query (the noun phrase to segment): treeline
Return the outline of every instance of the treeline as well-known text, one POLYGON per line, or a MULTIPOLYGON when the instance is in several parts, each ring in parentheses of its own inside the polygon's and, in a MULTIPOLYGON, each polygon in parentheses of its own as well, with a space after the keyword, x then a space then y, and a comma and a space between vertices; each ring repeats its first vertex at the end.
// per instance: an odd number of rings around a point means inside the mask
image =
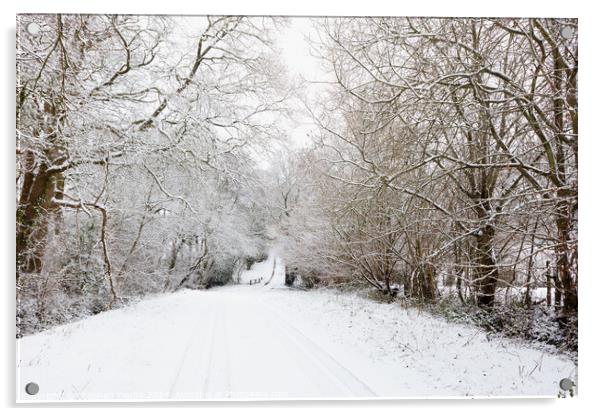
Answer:
POLYGON ((288 264, 303 270, 308 279, 333 282, 362 281, 386 294, 396 294, 427 303, 438 303, 445 293, 492 313, 495 307, 517 301, 527 307, 545 306, 563 323, 576 318, 578 308, 577 237, 578 110, 577 103, 577 23, 571 19, 525 19, 338 18, 315 20, 320 36, 313 48, 332 75, 331 85, 320 92, 319 106, 308 106, 319 129, 313 140, 313 148, 291 159, 285 173, 303 180, 284 180, 280 187, 296 197, 296 205, 289 202, 283 227, 288 264))
POLYGON ((546 315, 560 326, 575 328, 578 305, 577 231, 578 189, 577 22, 571 19, 314 18, 315 34, 312 46, 331 82, 309 86, 305 108, 316 127, 308 147, 273 152, 287 135, 282 126, 294 119, 291 84, 274 44, 282 20, 233 16, 187 17, 76 15, 20 15, 17 30, 16 254, 18 334, 28 333, 90 313, 100 312, 149 293, 225 283, 243 267, 246 258, 258 258, 271 246, 278 246, 287 265, 308 285, 363 283, 385 295, 436 306, 475 307, 486 317, 517 302, 534 320, 546 315), (39 34, 28 34, 26 27, 32 21, 40 26, 39 34))
POLYGON ((288 93, 281 64, 274 58, 273 37, 280 23, 277 19, 228 16, 179 17, 90 15, 20 15, 17 24, 17 84, 16 97, 17 125, 16 219, 17 329, 19 336, 82 316, 109 309, 146 294, 188 287, 202 288, 229 281, 246 257, 258 256, 265 250, 266 208, 259 198, 262 193, 256 155, 265 152, 283 134, 277 120, 285 109, 288 93), (40 31, 27 32, 29 24, 35 24, 40 31))

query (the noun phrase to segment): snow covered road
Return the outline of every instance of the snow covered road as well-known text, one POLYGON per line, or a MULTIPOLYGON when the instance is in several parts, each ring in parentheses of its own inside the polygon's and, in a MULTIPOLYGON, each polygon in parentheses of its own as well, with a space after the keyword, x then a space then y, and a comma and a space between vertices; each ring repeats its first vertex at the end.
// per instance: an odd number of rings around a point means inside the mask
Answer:
POLYGON ((559 380, 564 377, 576 377, 574 364, 569 360, 499 339, 489 340, 477 329, 447 323, 424 314, 401 309, 398 304, 380 304, 360 297, 327 290, 309 292, 240 284, 204 291, 183 291, 146 300, 132 306, 109 312, 18 340, 17 392, 19 401, 42 400, 104 400, 324 398, 436 396, 477 396, 556 395, 559 380), (28 397, 23 388, 30 380, 40 384, 40 394, 28 397))
POLYGON ((348 371, 332 356, 262 302, 261 288, 240 286, 205 292, 185 291, 165 297, 142 302, 134 307, 107 313, 19 341, 21 385, 33 380, 41 386, 40 394, 34 397, 22 394, 21 399, 133 399, 137 398, 168 399, 278 398, 283 397, 367 397, 375 395, 370 388, 348 371))

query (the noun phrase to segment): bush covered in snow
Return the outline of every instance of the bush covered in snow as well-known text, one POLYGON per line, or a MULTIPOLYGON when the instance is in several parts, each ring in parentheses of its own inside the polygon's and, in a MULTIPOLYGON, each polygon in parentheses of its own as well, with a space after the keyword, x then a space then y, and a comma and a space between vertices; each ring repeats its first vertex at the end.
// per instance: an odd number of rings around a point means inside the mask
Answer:
POLYGON ((555 311, 553 307, 548 307, 543 304, 538 304, 527 307, 524 303, 515 300, 508 303, 498 303, 492 308, 486 309, 478 307, 471 303, 461 302, 456 296, 448 295, 441 297, 435 304, 420 305, 435 315, 444 317, 451 322, 469 324, 478 326, 493 334, 500 334, 504 336, 538 342, 554 347, 554 349, 576 355, 577 349, 577 319, 566 319, 555 311))

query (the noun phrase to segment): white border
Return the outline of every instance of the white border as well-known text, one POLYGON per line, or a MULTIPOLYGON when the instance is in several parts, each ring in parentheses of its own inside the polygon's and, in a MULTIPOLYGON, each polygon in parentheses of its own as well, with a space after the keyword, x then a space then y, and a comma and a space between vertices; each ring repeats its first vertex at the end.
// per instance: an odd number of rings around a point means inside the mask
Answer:
MULTIPOLYGON (((250 0, 188 1, 178 0, 137 2, 120 0, 103 0, 94 2, 61 0, 24 0, 2 2, 2 102, 2 155, 4 159, 0 166, 2 177, 0 192, 5 197, 0 205, 2 212, 2 265, 5 272, 1 276, 3 284, 3 374, 1 388, 4 406, 15 406, 14 367, 14 214, 14 91, 15 85, 14 62, 14 30, 16 13, 67 12, 75 13, 196 14, 361 15, 434 16, 478 16, 579 17, 580 60, 579 103, 581 110, 580 167, 579 258, 581 274, 579 332, 579 398, 566 400, 498 399, 466 401, 456 400, 351 401, 231 402, 178 403, 94 404, 46 405, 45 414, 85 413, 104 414, 117 408, 128 413, 162 414, 176 406, 178 411, 217 412, 240 410, 248 414, 283 414, 301 414, 305 415, 318 409, 328 411, 343 410, 347 416, 375 411, 394 414, 426 411, 446 415, 505 415, 514 411, 543 413, 547 415, 588 413, 597 407, 602 370, 600 366, 600 301, 602 274, 599 249, 602 230, 600 226, 601 158, 599 101, 602 97, 600 86, 602 67, 600 60, 601 16, 595 9, 594 2, 506 0, 493 2, 460 0, 451 1, 355 0, 328 2, 324 0, 280 1, 250 0)), ((20 405, 28 413, 39 409, 43 405, 20 405)))

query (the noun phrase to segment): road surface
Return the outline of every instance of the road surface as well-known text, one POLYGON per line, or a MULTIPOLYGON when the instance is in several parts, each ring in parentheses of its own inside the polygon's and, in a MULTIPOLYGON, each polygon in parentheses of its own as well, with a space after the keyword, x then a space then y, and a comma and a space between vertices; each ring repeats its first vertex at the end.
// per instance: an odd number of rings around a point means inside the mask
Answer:
MULTIPOLYGON (((557 395, 559 380, 565 377, 576 379, 576 367, 570 360, 501 338, 489 337, 477 328, 451 324, 415 310, 400 308, 399 304, 382 304, 352 294, 326 290, 310 291, 289 290, 281 285, 283 270, 278 270, 271 284, 244 284, 199 291, 187 290, 148 299, 127 307, 104 313, 17 340, 17 400, 22 401, 86 400, 186 400, 332 398, 487 396, 557 395), (33 396, 26 394, 25 385, 30 382, 39 384, 39 393, 33 396)), ((253 270, 258 273, 271 273, 274 262, 270 259, 253 270)), ((244 273, 243 279, 257 278, 253 273, 244 273)))

